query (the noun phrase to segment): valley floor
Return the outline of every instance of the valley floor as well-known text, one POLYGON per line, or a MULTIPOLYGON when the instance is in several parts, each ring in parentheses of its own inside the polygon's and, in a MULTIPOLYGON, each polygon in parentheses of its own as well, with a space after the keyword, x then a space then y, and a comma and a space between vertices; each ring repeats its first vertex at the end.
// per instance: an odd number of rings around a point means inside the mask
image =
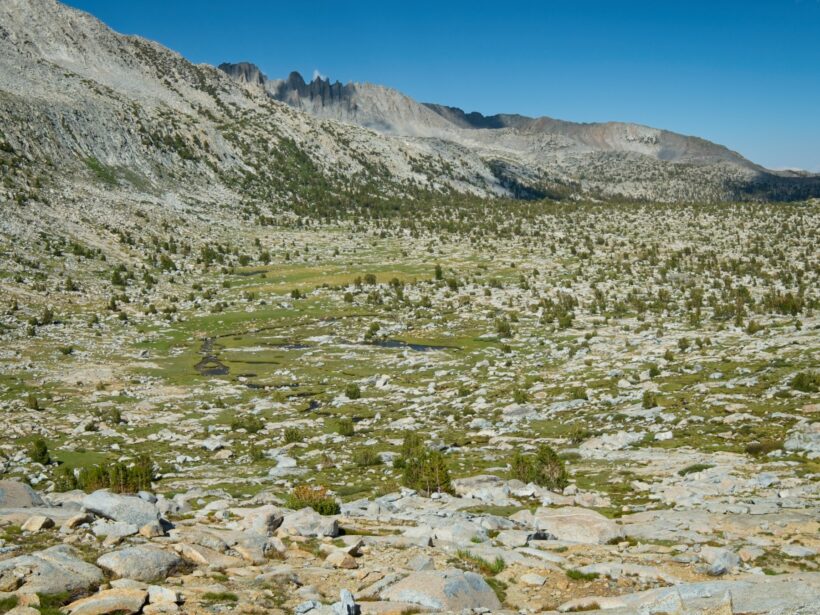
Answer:
MULTIPOLYGON (((810 613, 820 601, 820 430, 818 205, 544 205, 515 220, 495 210, 444 214, 432 230, 420 220, 358 217, 324 224, 281 216, 262 226, 231 211, 148 200, 108 207, 110 202, 92 190, 71 215, 50 208, 5 210, 0 235, 0 291, 5 298, 0 325, 0 480, 28 482, 45 500, 8 486, 0 490, 0 605, 23 605, 25 589, 39 593, 42 611, 112 584, 87 600, 118 600, 117 609, 132 612, 326 612, 347 588, 365 613, 438 611, 537 612, 607 609, 617 613, 810 613), (557 453, 567 477, 552 482, 527 470, 545 444, 557 453), (111 494, 89 504, 87 493, 99 488, 144 492, 142 504, 111 494), (63 574, 79 562, 88 567, 70 588, 42 577, 63 574), (326 516, 300 509, 313 496, 326 516), (146 576, 142 562, 169 558, 146 576), (42 555, 53 549, 70 549, 58 559, 42 555), (115 565, 105 554, 124 551, 115 565), (30 521, 39 514, 55 523, 30 521)), ((73 603, 71 613, 108 612, 89 605, 73 603)))

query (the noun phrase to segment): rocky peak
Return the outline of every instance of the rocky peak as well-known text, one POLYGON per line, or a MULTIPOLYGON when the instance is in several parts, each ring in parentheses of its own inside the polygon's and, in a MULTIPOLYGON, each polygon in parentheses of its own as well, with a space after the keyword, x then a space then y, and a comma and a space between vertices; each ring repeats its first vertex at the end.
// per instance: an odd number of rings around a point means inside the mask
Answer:
POLYGON ((221 63, 218 68, 239 82, 250 84, 264 85, 268 79, 266 75, 262 73, 258 66, 249 62, 241 62, 237 63, 221 63))

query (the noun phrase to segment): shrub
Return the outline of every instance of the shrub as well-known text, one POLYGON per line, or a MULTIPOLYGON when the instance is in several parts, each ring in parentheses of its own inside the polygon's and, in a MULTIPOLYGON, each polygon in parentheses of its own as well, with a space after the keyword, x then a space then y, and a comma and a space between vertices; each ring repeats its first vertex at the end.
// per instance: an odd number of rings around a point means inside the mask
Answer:
POLYGON ((679 476, 685 476, 689 474, 700 472, 715 467, 711 464, 697 463, 688 466, 678 471, 679 476))
POLYGON ((567 577, 573 580, 594 580, 599 577, 599 573, 585 573, 579 570, 575 569, 570 569, 565 572, 567 577))
POLYGON ((298 510, 309 507, 322 515, 330 515, 339 514, 340 510, 339 504, 328 494, 326 486, 313 486, 304 484, 296 487, 293 490, 288 496, 285 503, 288 508, 298 510))
POLYGON ((790 386, 794 389, 803 392, 817 392, 820 387, 820 375, 805 370, 794 375, 790 382, 790 386))
POLYGON ((345 390, 345 394, 348 399, 355 400, 361 398, 361 391, 359 386, 355 383, 351 383, 346 386, 345 390))
POLYGON ((348 418, 341 418, 336 421, 335 429, 338 434, 347 437, 352 437, 355 431, 354 426, 352 419, 348 418))
POLYGON ((499 574, 506 568, 505 560, 499 555, 491 562, 465 549, 459 549, 456 553, 456 557, 463 561, 471 568, 483 575, 488 576, 499 574))
POLYGON ((510 321, 504 318, 496 320, 495 327, 496 325, 496 331, 501 338, 507 338, 512 336, 512 329, 510 323, 510 321))
POLYGON ((78 488, 78 481, 73 469, 65 465, 61 465, 54 471, 53 479, 55 487, 55 491, 62 492, 73 490, 78 488))
POLYGON ((363 447, 355 450, 352 456, 353 461, 357 466, 364 467, 379 465, 382 463, 381 458, 375 450, 369 447, 363 447))
POLYGON ((231 427, 233 430, 244 429, 249 433, 256 433, 260 431, 264 428, 264 423, 260 418, 255 415, 248 415, 244 416, 238 416, 233 419, 231 423, 231 427))
POLYGON ((746 453, 753 456, 763 456, 775 450, 782 449, 783 443, 779 441, 771 440, 763 440, 761 441, 748 443, 745 448, 746 453))
POLYGON ((648 390, 644 390, 642 398, 642 407, 645 409, 655 408, 658 404, 657 395, 653 392, 648 390))
POLYGON ((303 432, 299 429, 295 427, 287 427, 284 432, 284 439, 286 443, 292 443, 301 442, 304 440, 304 436, 303 432))
POLYGON ((37 438, 29 445, 28 453, 33 462, 45 465, 51 462, 50 455, 47 444, 43 438, 37 438))
POLYGON ((545 444, 541 444, 534 456, 527 456, 516 450, 511 461, 511 474, 513 478, 526 483, 534 483, 552 490, 561 490, 568 485, 567 473, 563 462, 552 448, 545 444))
POLYGON ((402 483, 407 487, 429 495, 434 492, 453 492, 449 472, 443 455, 440 451, 430 450, 423 446, 418 446, 409 455, 404 457, 402 483))
POLYGON ((119 424, 123 422, 122 415, 120 409, 116 408, 111 408, 102 410, 98 413, 98 417, 103 421, 111 425, 115 425, 119 424))

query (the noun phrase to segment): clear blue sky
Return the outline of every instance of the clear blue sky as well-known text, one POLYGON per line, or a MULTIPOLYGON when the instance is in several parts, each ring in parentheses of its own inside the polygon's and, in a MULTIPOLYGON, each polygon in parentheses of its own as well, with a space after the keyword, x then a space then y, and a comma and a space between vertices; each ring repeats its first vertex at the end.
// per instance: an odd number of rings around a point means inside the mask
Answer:
POLYGON ((281 77, 296 69, 308 78, 316 71, 339 81, 368 81, 394 87, 421 101, 442 103, 485 113, 509 112, 587 122, 613 120, 635 122, 700 136, 723 144, 762 164, 774 168, 797 167, 820 171, 820 0, 560 0, 488 2, 436 0, 362 2, 231 0, 68 0, 69 4, 91 12, 118 31, 154 39, 196 62, 253 61, 270 77, 281 77))

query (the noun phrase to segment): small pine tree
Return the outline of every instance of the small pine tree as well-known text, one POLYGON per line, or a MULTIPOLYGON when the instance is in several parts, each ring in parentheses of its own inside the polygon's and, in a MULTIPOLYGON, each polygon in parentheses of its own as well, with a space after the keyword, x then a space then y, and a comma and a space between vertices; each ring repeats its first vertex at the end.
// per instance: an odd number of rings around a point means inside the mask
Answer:
POLYGON ((30 444, 29 451, 29 455, 33 462, 45 465, 51 462, 50 455, 47 444, 43 438, 37 438, 30 444))

